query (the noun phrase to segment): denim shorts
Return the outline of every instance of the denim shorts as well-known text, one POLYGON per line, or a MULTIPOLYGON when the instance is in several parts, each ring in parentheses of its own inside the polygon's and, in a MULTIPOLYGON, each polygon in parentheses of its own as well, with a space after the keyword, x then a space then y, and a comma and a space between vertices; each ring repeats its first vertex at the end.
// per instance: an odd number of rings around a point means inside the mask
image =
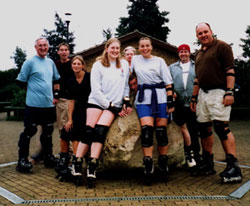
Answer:
POLYGON ((136 107, 138 115, 139 118, 146 117, 163 118, 168 118, 168 114, 166 110, 167 106, 167 104, 165 103, 161 104, 158 104, 158 114, 152 114, 152 105, 150 104, 140 104, 136 105, 136 107))

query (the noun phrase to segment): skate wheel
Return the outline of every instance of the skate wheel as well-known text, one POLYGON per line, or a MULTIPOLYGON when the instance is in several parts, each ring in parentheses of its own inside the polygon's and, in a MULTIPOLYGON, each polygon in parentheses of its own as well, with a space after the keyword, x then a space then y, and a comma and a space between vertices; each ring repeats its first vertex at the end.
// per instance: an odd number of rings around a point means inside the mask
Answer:
POLYGON ((149 176, 145 176, 144 179, 144 184, 147 186, 151 186, 153 181, 153 179, 151 175, 149 176))
POLYGON ((33 172, 31 170, 27 170, 17 167, 16 166, 16 171, 20 173, 26 174, 30 174, 33 172))
POLYGON ((64 182, 65 180, 65 178, 61 176, 58 178, 60 182, 64 182))
POLYGON ((82 186, 83 185, 83 181, 82 176, 78 177, 74 177, 73 181, 76 186, 82 186))
POLYGON ((77 185, 75 186, 82 186, 83 185, 83 181, 81 180, 77 180, 75 184, 77 185))
POLYGON ((241 183, 242 181, 242 177, 236 177, 230 178, 222 177, 221 180, 221 184, 234 183, 241 183))
POLYGON ((89 189, 94 188, 95 187, 94 183, 94 179, 92 178, 87 178, 87 185, 89 189))

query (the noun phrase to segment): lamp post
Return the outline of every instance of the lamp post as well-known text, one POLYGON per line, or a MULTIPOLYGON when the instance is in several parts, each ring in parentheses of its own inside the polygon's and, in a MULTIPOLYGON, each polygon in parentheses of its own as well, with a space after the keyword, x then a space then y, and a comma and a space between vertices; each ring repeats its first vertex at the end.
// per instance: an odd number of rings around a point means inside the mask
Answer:
POLYGON ((69 30, 70 18, 72 14, 70 13, 65 13, 65 20, 67 27, 67 37, 66 35, 67 43, 68 43, 69 34, 69 30))

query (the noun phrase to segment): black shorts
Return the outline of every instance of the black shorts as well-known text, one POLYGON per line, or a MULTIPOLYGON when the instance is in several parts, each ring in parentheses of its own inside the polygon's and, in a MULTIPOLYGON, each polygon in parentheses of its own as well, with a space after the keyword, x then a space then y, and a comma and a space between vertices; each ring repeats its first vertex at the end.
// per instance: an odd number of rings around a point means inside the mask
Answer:
POLYGON ((56 111, 55 107, 44 108, 30 107, 26 105, 24 116, 24 125, 25 127, 31 125, 31 124, 42 125, 50 124, 55 122, 56 118, 56 111))
POLYGON ((84 138, 85 134, 85 127, 87 127, 83 124, 74 124, 72 129, 70 130, 69 135, 70 141, 79 141, 84 138))
POLYGON ((105 110, 103 108, 95 104, 88 103, 87 108, 96 108, 101 110, 105 110))
POLYGON ((73 141, 79 141, 83 138, 85 134, 86 116, 86 106, 82 105, 75 104, 75 106, 73 114, 73 128, 71 129, 70 136, 71 136, 70 140, 73 141))
POLYGON ((175 123, 179 126, 181 126, 190 121, 195 121, 196 119, 196 115, 195 113, 191 111, 190 107, 177 106, 176 105, 175 110, 173 113, 173 119, 175 123))

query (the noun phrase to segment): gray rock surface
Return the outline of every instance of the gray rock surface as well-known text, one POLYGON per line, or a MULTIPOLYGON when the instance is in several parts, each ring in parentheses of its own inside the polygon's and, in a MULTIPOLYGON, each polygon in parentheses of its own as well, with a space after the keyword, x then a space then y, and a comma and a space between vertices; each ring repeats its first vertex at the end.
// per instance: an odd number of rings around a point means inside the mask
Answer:
MULTIPOLYGON (((120 167, 142 167, 142 160, 143 156, 142 151, 140 137, 140 127, 139 120, 137 116, 135 109, 131 115, 123 118, 117 117, 113 123, 107 135, 106 141, 103 150, 101 158, 101 166, 105 168, 120 167)), ((174 165, 180 164, 184 161, 183 140, 181 132, 179 127, 172 121, 171 121, 167 128, 167 132, 169 140, 169 150, 168 154, 169 158, 169 165, 176 164, 174 165)), ((158 156, 156 140, 154 137, 154 161, 156 165, 158 156)))

